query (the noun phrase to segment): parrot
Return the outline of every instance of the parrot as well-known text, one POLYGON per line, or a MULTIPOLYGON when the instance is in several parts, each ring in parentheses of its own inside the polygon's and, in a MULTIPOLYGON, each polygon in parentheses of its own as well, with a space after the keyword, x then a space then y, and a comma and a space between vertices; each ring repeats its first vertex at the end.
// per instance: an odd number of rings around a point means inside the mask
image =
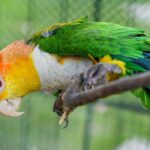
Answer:
MULTIPOLYGON (((42 91, 50 93, 54 93, 56 91, 62 90, 66 88, 73 75, 79 73, 86 71, 91 67, 97 63, 106 63, 118 66, 121 70, 121 74, 115 74, 115 80, 123 76, 129 76, 150 70, 150 37, 145 34, 143 30, 131 27, 128 27, 113 23, 89 21, 87 17, 83 17, 72 21, 61 23, 57 23, 31 35, 23 40, 19 40, 12 43, 7 46, 0 51, 0 113, 12 117, 21 115, 24 113, 18 111, 22 98, 28 94, 35 91, 42 91)), ((131 92, 141 99, 146 108, 150 108, 150 86, 143 88, 139 88, 131 92)), ((114 80, 114 75, 109 75, 108 79, 109 81, 114 80)))

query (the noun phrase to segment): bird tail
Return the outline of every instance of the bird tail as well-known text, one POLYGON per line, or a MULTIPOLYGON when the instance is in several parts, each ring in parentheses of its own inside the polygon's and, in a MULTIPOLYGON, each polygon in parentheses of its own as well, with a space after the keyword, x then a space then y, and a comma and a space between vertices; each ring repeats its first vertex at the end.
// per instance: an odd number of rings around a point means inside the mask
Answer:
POLYGON ((133 91, 133 94, 141 99, 142 102, 145 107, 146 108, 150 109, 150 89, 146 87, 147 88, 139 88, 133 91))
MULTIPOLYGON (((143 52, 143 56, 145 57, 139 58, 126 57, 119 55, 113 55, 114 58, 122 61, 125 62, 127 70, 127 74, 130 75, 131 75, 141 72, 150 71, 150 52, 143 52)), ((134 95, 135 95, 140 98, 143 104, 146 108, 150 109, 150 86, 147 87, 143 88, 140 88, 132 91, 134 95)))
MULTIPOLYGON (((150 85, 149 87, 141 88, 137 89, 133 91, 134 95, 135 95, 140 98, 143 104, 146 108, 150 109, 150 85)), ((144 57, 145 58, 139 59, 137 59, 133 62, 135 63, 141 67, 146 71, 150 71, 150 53, 146 52, 143 53, 144 57)))

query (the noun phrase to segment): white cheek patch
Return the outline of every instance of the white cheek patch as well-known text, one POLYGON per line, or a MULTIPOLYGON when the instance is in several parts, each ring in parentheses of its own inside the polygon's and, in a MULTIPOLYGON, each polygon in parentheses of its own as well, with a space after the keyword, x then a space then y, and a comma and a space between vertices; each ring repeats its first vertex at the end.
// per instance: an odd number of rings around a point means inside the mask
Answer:
POLYGON ((73 75, 77 73, 83 72, 90 68, 93 64, 90 59, 84 58, 78 59, 68 58, 63 64, 59 63, 55 55, 50 55, 50 54, 39 49, 38 45, 34 50, 33 53, 32 58, 33 56, 34 63, 40 78, 42 86, 40 90, 51 91, 58 89, 63 89, 68 83, 73 75))

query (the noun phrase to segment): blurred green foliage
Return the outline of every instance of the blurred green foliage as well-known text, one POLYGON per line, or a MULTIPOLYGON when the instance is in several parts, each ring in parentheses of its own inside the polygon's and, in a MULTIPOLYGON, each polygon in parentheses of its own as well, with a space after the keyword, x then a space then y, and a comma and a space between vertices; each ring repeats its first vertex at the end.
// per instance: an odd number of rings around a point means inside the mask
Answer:
MULTIPOLYGON (((80 107, 75 110, 70 116, 69 121, 69 126, 65 129, 61 129, 64 127, 58 125, 58 119, 56 115, 52 112, 52 108, 54 100, 54 97, 40 93, 34 93, 24 98, 22 106, 20 109, 25 111, 24 115, 18 118, 8 118, 4 116, 0 116, 0 149, 5 150, 68 150, 73 150, 82 149, 83 145, 83 136, 84 132, 86 111, 86 106, 80 107)), ((90 134, 91 138, 91 150, 97 150, 101 148, 105 150, 114 150, 116 146, 123 141, 129 138, 137 137, 149 139, 150 132, 149 127, 150 125, 149 116, 135 112, 119 109, 112 108, 98 102, 94 107, 90 134)), ((124 102, 128 99, 132 101, 137 101, 137 99, 128 93, 126 93, 119 96, 108 97, 106 101, 114 100, 116 101, 120 100, 124 102)))

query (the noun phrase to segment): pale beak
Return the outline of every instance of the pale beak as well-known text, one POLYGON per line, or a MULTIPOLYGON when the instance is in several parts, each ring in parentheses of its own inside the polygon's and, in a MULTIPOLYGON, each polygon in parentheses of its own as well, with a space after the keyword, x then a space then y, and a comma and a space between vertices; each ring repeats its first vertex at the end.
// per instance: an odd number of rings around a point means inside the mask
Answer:
POLYGON ((0 113, 2 113, 4 115, 12 117, 16 117, 20 116, 25 112, 18 112, 17 110, 19 107, 21 103, 22 98, 20 97, 14 99, 4 100, 0 101, 0 113))

